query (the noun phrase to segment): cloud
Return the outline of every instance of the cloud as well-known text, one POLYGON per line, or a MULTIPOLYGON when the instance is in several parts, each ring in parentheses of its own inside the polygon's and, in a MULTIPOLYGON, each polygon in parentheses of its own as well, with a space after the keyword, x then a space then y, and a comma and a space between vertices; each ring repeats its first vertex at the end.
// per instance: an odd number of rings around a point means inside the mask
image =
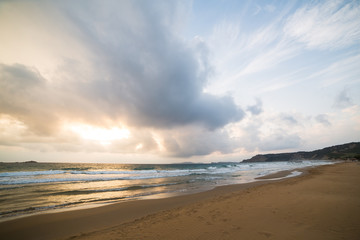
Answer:
POLYGON ((230 97, 219 97, 203 92, 207 80, 212 71, 208 61, 208 50, 206 44, 201 41, 186 42, 178 38, 172 29, 173 21, 166 11, 173 11, 173 6, 165 1, 157 6, 129 1, 128 8, 132 10, 132 15, 118 6, 105 6, 101 8, 106 14, 98 16, 91 9, 82 15, 81 21, 74 17, 79 16, 78 9, 73 9, 73 18, 80 29, 86 29, 85 35, 88 39, 92 39, 90 47, 99 53, 99 62, 104 62, 98 68, 103 69, 99 72, 106 72, 106 81, 100 73, 85 86, 79 85, 78 88, 86 91, 87 98, 96 98, 104 100, 101 107, 105 109, 112 109, 112 113, 130 125, 164 128, 194 124, 199 124, 211 129, 215 129, 242 118, 243 112, 230 97), (121 15, 121 17, 108 18, 109 16, 121 15), (124 10, 128 13, 121 14, 124 10), (101 33, 98 29, 102 29, 101 33))
POLYGON ((252 105, 247 107, 247 112, 248 110, 251 114, 255 115, 258 115, 263 112, 263 104, 261 100, 262 99, 257 98, 256 100, 256 104, 254 105, 252 105))
POLYGON ((268 12, 272 13, 273 12, 276 10, 276 6, 269 4, 267 4, 264 9, 268 12))
POLYGON ((265 6, 261 7, 260 5, 256 4, 254 7, 255 9, 253 13, 251 14, 255 16, 257 15, 262 11, 264 10, 266 13, 272 13, 276 10, 276 6, 275 6, 271 4, 266 4, 265 6))
POLYGON ((262 114, 256 115, 248 115, 243 121, 231 125, 231 129, 227 130, 231 133, 232 141, 237 143, 237 149, 241 148, 248 152, 257 153, 255 152, 281 151, 298 148, 303 144, 302 134, 304 126, 302 125, 308 120, 297 113, 277 112, 263 110, 262 114))
POLYGON ((34 69, 32 69, 20 64, 8 65, 0 64, 0 114, 5 114, 10 115, 23 123, 34 132, 41 135, 50 133, 53 131, 54 123, 56 120, 56 112, 52 111, 50 107, 52 105, 48 87, 45 79, 34 69))
MULTIPOLYGON (((94 59, 92 77, 85 79, 79 80, 79 73, 73 69, 67 68, 67 84, 73 86, 72 91, 81 98, 76 102, 71 102, 75 109, 83 109, 80 113, 89 112, 85 115, 90 121, 93 117, 88 115, 96 114, 107 115, 103 117, 123 120, 129 125, 164 128, 194 124, 199 124, 211 129, 215 129, 242 118, 243 112, 230 97, 217 97, 202 91, 212 70, 208 62, 208 51, 205 43, 201 41, 186 42, 178 38, 173 29, 179 17, 173 17, 170 13, 175 12, 179 3, 160 2, 156 5, 130 1, 123 1, 122 3, 114 2, 99 6, 95 3, 86 4, 85 8, 76 4, 64 3, 67 14, 81 33, 83 42, 90 52, 96 54, 98 59, 94 59), (94 112, 89 108, 91 104, 99 110, 94 112)), ((19 99, 29 100, 27 95, 21 95, 19 99)), ((36 101, 42 102, 41 94, 36 101)), ((76 110, 70 114, 76 115, 76 110)))
POLYGON ((328 87, 332 85, 341 83, 352 84, 359 82, 358 76, 360 75, 360 70, 358 66, 360 65, 360 54, 356 54, 347 56, 343 59, 338 60, 334 62, 328 66, 319 70, 319 71, 312 74, 304 79, 313 81, 317 79, 322 79, 322 84, 324 87, 328 87))
POLYGON ((262 151, 287 150, 285 149, 295 149, 299 147, 301 143, 301 139, 298 135, 294 134, 290 134, 283 132, 279 132, 268 136, 262 140, 260 144, 259 145, 259 149, 262 151))
POLYGON ((294 39, 305 44, 308 48, 329 49, 336 49, 346 47, 355 43, 358 43, 360 36, 360 19, 359 21, 360 7, 359 2, 355 1, 348 2, 338 1, 326 1, 322 3, 313 4, 308 4, 298 10, 290 17, 289 17, 284 29, 285 34, 294 39))
MULTIPOLYGON (((187 41, 179 37, 178 33, 181 29, 181 14, 186 14, 186 4, 175 1, 159 1, 157 5, 140 1, 110 1, 105 4, 99 4, 95 1, 82 1, 75 3, 70 1, 47 4, 52 10, 56 9, 57 22, 61 25, 61 21, 66 18, 66 31, 58 32, 57 37, 62 34, 66 40, 72 32, 74 46, 82 46, 81 54, 77 55, 77 47, 71 51, 72 43, 56 60, 58 66, 45 74, 38 68, 22 64, 0 64, 0 115, 7 116, 24 125, 23 139, 32 144, 24 145, 20 138, 15 141, 18 145, 32 147, 37 142, 41 145, 42 138, 47 137, 55 149, 67 149, 71 151, 87 150, 120 152, 125 153, 134 151, 143 152, 159 151, 152 132, 158 132, 165 145, 165 155, 178 156, 204 155, 215 151, 229 152, 227 135, 221 132, 221 128, 230 123, 240 121, 245 114, 230 96, 216 96, 203 91, 213 70, 209 60, 209 50, 205 42, 198 38, 191 41, 187 41), (74 122, 108 128, 125 125, 132 131, 132 138, 125 141, 114 141, 111 146, 94 146, 94 142, 71 139, 74 135, 61 133, 63 126, 74 122), (202 130, 197 133, 192 126, 197 126, 202 130), (166 136, 161 136, 161 132, 171 130, 166 136), (183 134, 178 129, 189 131, 183 134), (73 143, 75 147, 69 147, 68 143, 73 143), (178 146, 171 144, 172 139, 178 146)), ((51 40, 53 36, 45 34, 48 28, 39 24, 37 31, 51 40)), ((26 15, 31 16, 32 7, 26 15)), ((31 23, 36 26, 36 17, 31 23)))
POLYGON ((344 89, 339 93, 335 99, 333 106, 338 109, 344 109, 353 105, 352 99, 348 96, 348 93, 346 89, 344 89))
POLYGON ((183 157, 198 156, 207 155, 215 152, 224 153, 222 154, 231 153, 235 149, 236 145, 232 141, 229 136, 227 132, 223 130, 209 131, 205 129, 196 127, 188 127, 181 129, 161 132, 162 143, 164 148, 166 149, 166 155, 174 157, 183 157))
POLYGON ((329 118, 327 114, 320 114, 316 116, 315 119, 318 122, 326 126, 331 126, 331 124, 329 120, 329 118))
POLYGON ((280 113, 279 119, 281 123, 288 125, 295 125, 299 124, 299 123, 295 116, 294 116, 290 114, 282 113, 281 115, 280 113))
MULTIPOLYGON (((194 20, 200 16, 189 16, 191 9, 191 1, 158 1, 154 4, 146 1, 108 1, 104 4, 97 1, 44 1, 39 9, 39 1, 10 1, 0 4, 0 28, 4 31, 0 42, 0 144, 47 151, 51 150, 76 152, 83 151, 95 152, 138 153, 175 157, 200 156, 215 153, 228 154, 238 150, 259 151, 283 150, 296 147, 321 135, 321 131, 329 131, 354 120, 336 118, 336 114, 326 110, 326 114, 315 113, 320 102, 316 97, 328 96, 328 89, 343 89, 345 84, 349 91, 343 91, 335 98, 334 113, 349 111, 356 103, 356 99, 350 88, 358 83, 357 73, 359 58, 351 47, 355 47, 359 38, 359 4, 355 2, 314 2, 294 11, 295 4, 291 3, 287 6, 261 6, 262 17, 248 18, 246 11, 238 18, 214 19, 214 28, 211 36, 197 36, 191 39, 194 29, 186 27, 186 20, 194 20), (130 132, 129 138, 113 140, 111 144, 83 138, 70 130, 73 123, 106 131, 125 128, 130 132), (260 98, 245 107, 246 115, 238 104, 253 98, 259 91, 272 111, 264 109, 263 102, 260 98), (321 94, 311 99, 309 89, 321 94), (310 117, 296 111, 301 109, 310 112, 310 117), (312 106, 304 106, 304 101, 317 102, 312 106), (294 96, 294 90, 303 96, 294 96), (326 86, 319 91, 318 85, 326 86)), ((356 135, 350 128, 345 133, 356 135)))

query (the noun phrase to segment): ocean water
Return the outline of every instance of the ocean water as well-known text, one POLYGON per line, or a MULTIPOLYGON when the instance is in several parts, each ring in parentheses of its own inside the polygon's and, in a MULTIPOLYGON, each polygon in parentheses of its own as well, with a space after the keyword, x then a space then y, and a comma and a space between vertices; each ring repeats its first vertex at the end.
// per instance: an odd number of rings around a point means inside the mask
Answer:
MULTIPOLYGON (((292 162, 250 163, 223 163, 201 164, 87 164, 65 163, 0 163, 0 222, 15 217, 57 209, 63 210, 72 207, 86 206, 145 198, 158 198, 209 190, 217 186, 252 182, 257 181, 255 178, 285 170, 292 170, 305 167, 324 165, 334 163, 327 161, 296 161, 292 162)), ((293 171, 290 176, 298 175, 298 171, 293 171)))

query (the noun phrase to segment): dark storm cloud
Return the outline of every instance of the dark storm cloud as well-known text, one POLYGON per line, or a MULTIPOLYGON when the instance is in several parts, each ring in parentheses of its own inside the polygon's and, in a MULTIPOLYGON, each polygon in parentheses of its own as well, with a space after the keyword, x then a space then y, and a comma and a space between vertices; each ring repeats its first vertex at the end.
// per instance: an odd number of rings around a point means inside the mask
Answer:
MULTIPOLYGON (((102 119, 123 120, 127 125, 160 128, 165 128, 195 124, 200 124, 211 130, 222 127, 230 122, 239 121, 243 116, 243 112, 230 97, 219 97, 202 92, 208 77, 213 71, 208 62, 208 50, 205 43, 198 39, 187 43, 175 34, 179 29, 179 20, 183 7, 181 2, 165 1, 155 5, 149 2, 137 1, 109 1, 107 5, 92 1, 87 1, 68 4, 68 2, 59 3, 60 8, 76 28, 76 35, 81 39, 82 43, 94 56, 90 61, 92 75, 86 79, 73 68, 62 69, 68 77, 56 83, 56 89, 52 89, 51 81, 45 81, 35 69, 20 65, 8 66, 2 65, 2 113, 16 113, 18 117, 33 126, 36 121, 32 121, 41 110, 51 121, 42 124, 49 125, 55 121, 55 112, 61 109, 65 117, 100 124, 102 119)), ((72 62, 70 55, 63 61, 72 62)), ((36 126, 38 130, 47 128, 36 126)))
MULTIPOLYGON (((67 135, 61 140, 57 135, 69 124, 75 123, 86 124, 108 128, 124 124, 132 131, 132 140, 114 141, 111 151, 118 152, 150 152, 157 151, 158 146, 153 137, 155 131, 164 143, 165 155, 180 157, 188 157, 194 155, 205 155, 216 151, 225 153, 233 150, 229 137, 222 129, 227 124, 241 120, 244 114, 231 97, 211 95, 203 91, 213 70, 209 62, 209 50, 205 42, 198 37, 189 42, 179 37, 187 7, 180 1, 159 1, 156 5, 149 1, 107 1, 105 5, 97 1, 62 1, 47 4, 57 10, 55 30, 66 37, 70 31, 75 45, 70 44, 62 56, 56 55, 57 67, 54 75, 47 73, 45 79, 36 68, 19 64, 11 65, 0 64, 0 114, 6 115, 24 125, 26 137, 32 138, 30 142, 41 142, 41 138, 48 137, 57 142, 62 149, 70 149, 61 142, 74 141, 73 136, 67 135), (67 21, 63 26, 62 21, 67 21)), ((85 148, 97 151, 95 147, 85 148)))
POLYGON ((98 75, 90 82, 85 85, 78 85, 79 90, 88 98, 99 100, 101 108, 110 110, 112 116, 121 118, 129 124, 162 128, 194 124, 200 124, 210 129, 215 129, 232 122, 240 120, 243 116, 243 112, 230 97, 217 97, 206 93, 202 91, 212 70, 208 63, 208 51, 206 46, 202 41, 185 42, 177 37, 175 28, 176 18, 165 12, 169 10, 175 12, 176 2, 170 3, 165 1, 158 5, 153 5, 148 2, 134 2, 120 3, 126 4, 128 8, 124 10, 116 1, 113 5, 99 6, 101 10, 90 7, 86 13, 79 9, 71 9, 70 14, 75 24, 82 30, 88 45, 98 55, 98 75), (101 15, 95 14, 100 11, 106 14, 101 15))

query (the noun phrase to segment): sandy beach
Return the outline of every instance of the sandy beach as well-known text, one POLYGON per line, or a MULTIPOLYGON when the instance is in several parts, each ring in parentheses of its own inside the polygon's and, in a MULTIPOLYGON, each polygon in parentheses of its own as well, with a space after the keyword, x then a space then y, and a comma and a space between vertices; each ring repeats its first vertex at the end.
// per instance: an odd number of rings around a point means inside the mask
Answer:
POLYGON ((210 191, 195 194, 152 200, 139 200, 113 204, 95 208, 31 216, 0 223, 0 239, 7 239, 360 239, 360 164, 355 162, 348 162, 333 165, 314 168, 308 170, 308 174, 293 178, 273 181, 269 180, 247 184, 219 187, 210 191))

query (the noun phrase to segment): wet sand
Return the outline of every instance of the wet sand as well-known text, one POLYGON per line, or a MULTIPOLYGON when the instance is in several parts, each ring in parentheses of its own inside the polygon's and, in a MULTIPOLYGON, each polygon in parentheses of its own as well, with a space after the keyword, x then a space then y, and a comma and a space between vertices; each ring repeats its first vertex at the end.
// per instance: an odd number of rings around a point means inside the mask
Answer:
MULTIPOLYGON (((355 162, 349 162, 308 169, 308 174, 294 178, 272 181, 261 181, 250 184, 235 185, 220 187, 210 191, 194 194, 155 200, 140 200, 114 204, 96 208, 79 210, 50 214, 37 215, 0 223, 0 239, 7 239, 180 239, 353 239, 360 239, 360 164, 355 162)), ((281 177, 281 173, 272 177, 281 177)))

